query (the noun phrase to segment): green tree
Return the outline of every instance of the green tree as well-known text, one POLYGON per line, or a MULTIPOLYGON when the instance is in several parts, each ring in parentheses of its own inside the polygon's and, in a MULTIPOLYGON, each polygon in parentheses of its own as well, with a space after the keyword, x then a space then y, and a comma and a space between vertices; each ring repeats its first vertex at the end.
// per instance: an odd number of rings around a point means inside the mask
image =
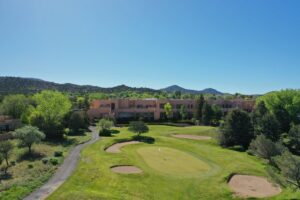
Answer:
POLYGON ((63 136, 63 129, 62 122, 65 115, 69 112, 71 107, 71 103, 68 97, 61 93, 56 91, 42 91, 41 93, 35 94, 33 98, 37 105, 32 113, 30 117, 30 123, 35 126, 39 127, 46 135, 47 138, 55 138, 63 136))
POLYGON ((23 95, 22 94, 19 94, 15 95, 11 95, 5 96, 2 103, 1 108, 3 114, 12 116, 13 118, 17 118, 17 119, 21 118, 22 114, 25 113, 28 107, 29 103, 28 99, 23 95))
POLYGON ((224 147, 228 147, 238 145, 242 146, 245 149, 247 149, 250 143, 253 138, 253 129, 250 117, 249 116, 247 112, 237 109, 230 111, 228 115, 226 116, 225 121, 221 126, 220 129, 219 141, 220 145, 224 147))
POLYGON ((176 91, 174 95, 175 99, 181 99, 181 91, 176 91))
POLYGON ((202 122, 202 113, 203 107, 205 102, 203 94, 201 94, 199 98, 196 99, 196 109, 197 107, 195 114, 195 118, 201 122, 202 122))
POLYGON ((28 149, 29 154, 32 154, 32 145, 41 142, 41 140, 45 138, 45 134, 38 129, 37 127, 29 126, 25 126, 16 130, 15 131, 13 135, 18 139, 19 139, 21 143, 21 146, 25 146, 29 148, 28 149))
POLYGON ((256 155, 257 156, 268 160, 271 161, 271 158, 278 155, 281 155, 285 149, 283 145, 279 143, 275 143, 271 140, 266 138, 266 136, 264 135, 259 135, 255 138, 257 139, 252 140, 249 146, 249 147, 248 151, 252 154, 256 155))
POLYGON ((202 112, 202 123, 205 125, 211 125, 211 123, 213 119, 214 115, 213 110, 211 105, 207 103, 204 103, 203 109, 202 112))
POLYGON ((81 129, 86 129, 88 125, 87 115, 86 117, 85 112, 77 111, 76 111, 72 113, 69 120, 68 125, 69 123, 69 127, 74 133, 79 131, 81 129))
POLYGON ((103 118, 98 122, 98 126, 100 127, 100 135, 103 136, 110 136, 111 134, 111 130, 110 132, 111 127, 115 124, 111 121, 103 118))
POLYGON ((290 130, 288 134, 287 135, 287 140, 285 141, 286 145, 290 150, 291 151, 296 154, 300 155, 300 125, 294 125, 290 130))
POLYGON ((6 168, 4 170, 5 175, 7 172, 8 167, 9 169, 9 160, 11 153, 13 149, 13 144, 9 141, 1 141, 0 144, 0 155, 4 160, 5 158, 6 164, 6 168))
POLYGON ((280 170, 281 173, 284 178, 285 178, 286 182, 293 186, 294 186, 299 189, 300 189, 300 158, 291 154, 290 152, 286 151, 282 154, 282 155, 274 157, 273 160, 273 161, 280 170))
POLYGON ((222 119, 223 113, 220 107, 221 106, 215 105, 212 106, 213 114, 213 122, 215 125, 219 125, 220 120, 222 119))
POLYGON ((138 137, 139 136, 141 135, 139 134, 146 133, 150 130, 149 129, 148 127, 144 122, 140 121, 133 121, 131 122, 130 122, 128 130, 131 132, 136 133, 138 137))
POLYGON ((255 124, 254 122, 254 131, 255 135, 259 135, 261 134, 265 135, 268 139, 270 139, 275 142, 279 140, 281 132, 280 131, 280 124, 276 118, 272 113, 265 113, 258 121, 258 117, 255 124))
POLYGON ((280 127, 282 132, 288 132, 292 123, 296 124, 300 124, 300 115, 299 117, 300 109, 300 90, 281 90, 283 91, 272 92, 258 98, 257 102, 259 102, 264 101, 266 106, 269 111, 275 115, 277 119, 280 123, 280 127))
POLYGON ((185 105, 181 105, 180 110, 180 115, 182 119, 183 120, 187 119, 188 115, 187 109, 185 105))
POLYGON ((172 118, 172 105, 170 103, 166 103, 164 106, 164 110, 167 118, 170 119, 172 118))

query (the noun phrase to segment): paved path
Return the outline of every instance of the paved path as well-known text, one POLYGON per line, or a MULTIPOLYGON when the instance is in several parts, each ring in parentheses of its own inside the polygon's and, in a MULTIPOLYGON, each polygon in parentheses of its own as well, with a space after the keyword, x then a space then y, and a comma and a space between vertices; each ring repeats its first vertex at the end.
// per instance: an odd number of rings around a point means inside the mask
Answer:
POLYGON ((65 159, 63 163, 54 175, 48 182, 38 189, 25 198, 23 199, 26 200, 42 200, 46 198, 52 193, 61 185, 64 183, 67 178, 71 175, 73 171, 76 167, 79 159, 80 157, 80 151, 85 147, 95 142, 99 139, 98 130, 97 132, 96 127, 89 127, 92 132, 92 139, 85 143, 81 144, 80 144, 73 149, 65 159))

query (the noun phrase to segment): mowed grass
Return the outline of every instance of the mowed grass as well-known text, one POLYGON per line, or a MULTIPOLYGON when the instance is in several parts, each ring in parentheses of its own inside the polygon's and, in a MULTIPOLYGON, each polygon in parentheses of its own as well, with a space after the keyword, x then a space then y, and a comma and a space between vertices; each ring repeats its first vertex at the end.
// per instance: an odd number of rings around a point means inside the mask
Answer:
MULTIPOLYGON (((150 132, 144 135, 155 138, 154 144, 140 143, 124 147, 121 153, 117 154, 112 154, 105 152, 105 148, 118 141, 130 139, 134 134, 128 132, 127 128, 123 128, 117 129, 121 132, 113 137, 106 137, 84 149, 81 154, 81 159, 78 166, 72 176, 47 199, 50 200, 73 200, 124 199, 133 200, 141 199, 150 200, 162 199, 170 200, 217 199, 233 199, 234 197, 227 184, 227 179, 230 174, 235 173, 263 176, 267 176, 264 162, 253 156, 243 153, 221 148, 217 145, 215 140, 196 141, 196 140, 173 138, 172 134, 186 134, 205 135, 215 137, 217 133, 215 128, 198 126, 192 127, 177 127, 154 125, 150 126, 150 132), (143 170, 142 174, 125 175, 112 172, 109 167, 116 165, 133 165, 138 167, 143 170), (168 151, 164 155, 158 154, 158 148, 168 151), (183 172, 180 172, 181 168, 193 172, 188 175, 183 172), (162 162, 163 157, 170 159, 165 166, 162 162), (201 171, 200 173, 195 172, 195 169, 201 171)), ((267 199, 296 199, 300 196, 299 192, 293 194, 292 190, 284 188, 280 195, 267 199)))
POLYGON ((172 148, 166 147, 142 147, 136 150, 140 154, 148 166, 162 173, 175 176, 194 176, 201 175, 210 169, 210 165, 205 162, 189 154, 172 148))

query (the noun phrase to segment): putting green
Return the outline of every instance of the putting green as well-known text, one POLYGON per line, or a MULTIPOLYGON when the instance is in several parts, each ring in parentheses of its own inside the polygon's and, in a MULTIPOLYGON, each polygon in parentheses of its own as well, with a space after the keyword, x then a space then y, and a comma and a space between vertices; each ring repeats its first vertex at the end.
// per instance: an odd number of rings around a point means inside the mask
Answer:
POLYGON ((170 175, 189 176, 197 175, 202 174, 210 169, 209 165, 203 161, 189 154, 182 151, 171 148, 165 147, 160 147, 154 146, 156 147, 144 147, 137 149, 138 154, 142 157, 147 165, 157 171, 163 173, 170 175))

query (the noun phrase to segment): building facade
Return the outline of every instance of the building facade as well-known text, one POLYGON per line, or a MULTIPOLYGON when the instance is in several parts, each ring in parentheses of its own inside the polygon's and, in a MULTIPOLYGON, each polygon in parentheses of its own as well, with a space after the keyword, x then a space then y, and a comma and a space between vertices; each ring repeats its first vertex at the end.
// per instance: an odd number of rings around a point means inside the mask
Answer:
MULTIPOLYGON (((135 119, 142 118, 148 120, 160 120, 165 118, 164 104, 169 103, 172 105, 172 109, 173 117, 175 118, 179 117, 180 107, 185 106, 187 113, 190 119, 196 111, 197 108, 196 101, 191 99, 127 99, 112 99, 110 100, 95 100, 91 102, 90 108, 87 113, 90 119, 100 118, 107 117, 112 117, 118 119, 135 119)), ((220 106, 224 113, 228 112, 230 110, 235 108, 239 108, 245 110, 249 112, 253 109, 255 102, 254 100, 246 100, 236 99, 234 100, 212 100, 206 101, 210 104, 214 104, 220 106)))

